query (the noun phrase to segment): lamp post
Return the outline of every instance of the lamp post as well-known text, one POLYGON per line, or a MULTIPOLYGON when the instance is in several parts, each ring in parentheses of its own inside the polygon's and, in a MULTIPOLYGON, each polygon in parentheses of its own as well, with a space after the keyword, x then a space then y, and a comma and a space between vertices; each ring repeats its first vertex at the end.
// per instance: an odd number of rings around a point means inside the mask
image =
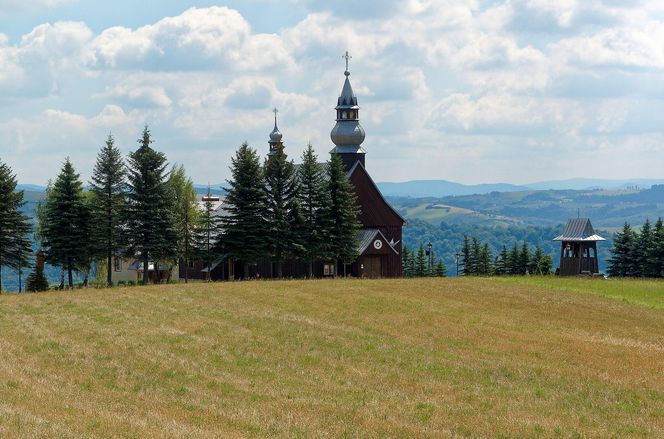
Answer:
POLYGON ((459 274, 459 259, 461 255, 458 251, 455 255, 456 259, 456 275, 458 278, 459 274))
POLYGON ((429 273, 432 273, 433 269, 432 264, 432 251, 431 253, 432 245, 430 241, 429 241, 427 245, 427 253, 429 257, 429 273))

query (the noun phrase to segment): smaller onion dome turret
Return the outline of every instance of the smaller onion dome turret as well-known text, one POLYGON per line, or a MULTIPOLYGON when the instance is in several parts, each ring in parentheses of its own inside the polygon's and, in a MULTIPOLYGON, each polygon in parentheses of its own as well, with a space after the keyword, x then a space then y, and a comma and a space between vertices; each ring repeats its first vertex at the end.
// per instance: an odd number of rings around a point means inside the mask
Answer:
POLYGON ((270 150, 267 156, 271 156, 275 154, 278 147, 283 147, 283 143, 282 141, 283 135, 279 130, 277 124, 277 120, 278 108, 273 109, 274 117, 274 127, 272 131, 269 135, 270 140, 268 141, 270 148, 270 150))

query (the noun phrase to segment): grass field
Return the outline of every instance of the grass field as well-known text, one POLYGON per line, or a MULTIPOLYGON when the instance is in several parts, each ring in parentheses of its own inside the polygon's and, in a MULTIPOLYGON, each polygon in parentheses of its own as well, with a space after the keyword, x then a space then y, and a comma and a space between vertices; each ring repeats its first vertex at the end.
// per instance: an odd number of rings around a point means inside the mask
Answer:
MULTIPOLYGON (((485 279, 361 280, 267 282, 178 285, 6 296, 0 296, 0 437, 443 437, 664 437, 664 311, 580 291, 616 284, 587 284, 577 280, 526 281, 485 279)), ((651 289, 650 284, 636 282, 622 293, 643 302, 641 288, 651 289)), ((657 282, 654 293, 644 294, 660 305, 664 288, 657 282)))

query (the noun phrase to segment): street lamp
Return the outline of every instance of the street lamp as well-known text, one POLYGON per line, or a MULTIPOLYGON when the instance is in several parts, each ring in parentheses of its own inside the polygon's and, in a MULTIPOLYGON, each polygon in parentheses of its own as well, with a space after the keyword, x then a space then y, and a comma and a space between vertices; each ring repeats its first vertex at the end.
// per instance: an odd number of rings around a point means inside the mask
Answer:
POLYGON ((432 262, 432 251, 431 253, 432 245, 430 241, 429 241, 427 245, 427 253, 429 257, 429 271, 430 273, 433 271, 432 262))
POLYGON ((461 255, 458 251, 455 255, 456 259, 456 275, 458 278, 459 274, 459 259, 461 255))

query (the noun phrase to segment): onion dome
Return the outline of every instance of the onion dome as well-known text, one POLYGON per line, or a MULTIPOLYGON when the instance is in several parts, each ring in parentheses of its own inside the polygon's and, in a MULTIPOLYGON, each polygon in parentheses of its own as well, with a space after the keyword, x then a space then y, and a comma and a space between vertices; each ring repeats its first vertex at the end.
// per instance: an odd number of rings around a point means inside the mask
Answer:
POLYGON ((336 123, 331 132, 330 136, 332 141, 336 146, 332 152, 340 154, 364 154, 365 152, 360 146, 363 142, 365 138, 365 132, 359 122, 359 108, 357 98, 354 93, 349 79, 350 73, 348 69, 348 60, 350 57, 346 51, 346 68, 344 75, 346 76, 343 87, 335 108, 336 112, 336 123))

